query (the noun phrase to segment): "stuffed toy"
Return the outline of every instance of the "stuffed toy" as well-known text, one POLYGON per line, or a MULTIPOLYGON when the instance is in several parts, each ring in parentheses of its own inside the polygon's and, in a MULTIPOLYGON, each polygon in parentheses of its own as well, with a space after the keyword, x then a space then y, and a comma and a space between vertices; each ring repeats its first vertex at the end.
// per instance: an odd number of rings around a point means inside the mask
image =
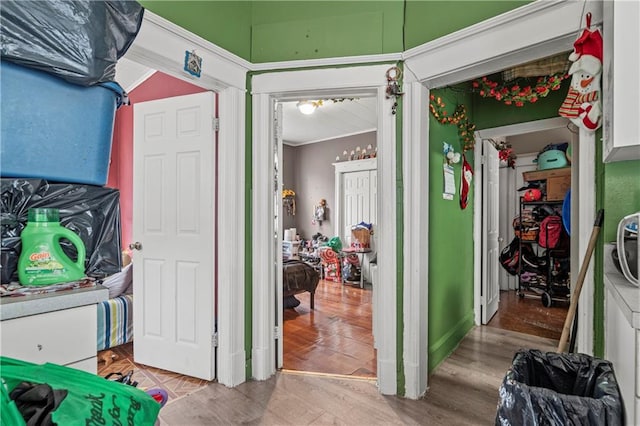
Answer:
POLYGON ((576 125, 588 131, 592 132, 601 126, 600 85, 601 81, 603 50, 603 40, 599 30, 590 31, 591 16, 589 12, 586 17, 587 26, 580 36, 574 43, 574 49, 568 59, 573 62, 568 72, 572 77, 571 85, 567 95, 559 110, 559 115, 568 118, 576 125))

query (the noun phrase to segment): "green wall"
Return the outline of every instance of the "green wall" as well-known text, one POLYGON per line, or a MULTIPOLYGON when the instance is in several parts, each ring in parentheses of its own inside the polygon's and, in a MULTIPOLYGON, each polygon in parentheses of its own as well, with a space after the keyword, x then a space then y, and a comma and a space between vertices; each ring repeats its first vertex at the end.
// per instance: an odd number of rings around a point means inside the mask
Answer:
MULTIPOLYGON (((469 206, 463 211, 459 203, 459 189, 461 173, 461 163, 455 164, 454 169, 456 185, 456 195, 452 201, 444 200, 442 196, 443 188, 443 141, 453 145, 455 152, 461 152, 462 146, 459 140, 457 126, 441 124, 429 113, 429 209, 429 272, 428 333, 429 371, 431 371, 455 349, 460 341, 472 327, 474 322, 474 267, 473 256, 474 252, 473 231, 473 189, 469 190, 469 206)), ((437 97, 441 97, 449 115, 453 114, 457 104, 461 103, 467 106, 467 113, 472 120, 474 113, 470 108, 471 96, 469 91, 458 88, 435 90, 430 93, 437 97)), ((466 156, 469 163, 473 165, 473 152, 469 151, 466 156)))
POLYGON ((605 217, 603 233, 603 242, 615 241, 618 223, 622 217, 635 212, 640 211, 640 160, 628 161, 610 163, 604 164, 604 201, 605 217))
POLYGON ((251 61, 255 63, 292 60, 391 53, 402 52, 403 1, 399 0, 392 1, 252 1, 252 10, 251 61))
POLYGON ((160 0, 138 0, 141 5, 158 15, 221 47, 249 61, 251 48, 251 2, 245 1, 190 1, 160 0))
POLYGON ((349 1, 323 0, 278 1, 262 0, 217 1, 139 0, 144 7, 231 52, 254 63, 391 53, 398 53, 526 4, 531 1, 460 1, 402 0, 353 0, 349 1))
POLYGON ((415 47, 461 29, 529 3, 531 1, 454 1, 410 0, 406 2, 405 27, 404 32, 405 50, 415 47))

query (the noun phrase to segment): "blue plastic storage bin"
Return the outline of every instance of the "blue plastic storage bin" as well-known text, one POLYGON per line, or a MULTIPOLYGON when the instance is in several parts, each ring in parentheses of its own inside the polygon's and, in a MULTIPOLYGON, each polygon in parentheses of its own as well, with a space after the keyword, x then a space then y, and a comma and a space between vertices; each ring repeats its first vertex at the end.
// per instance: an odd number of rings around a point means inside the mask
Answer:
POLYGON ((123 89, 116 83, 105 83, 100 85, 85 87, 68 83, 62 79, 44 72, 2 61, 0 70, 1 126, 0 176, 4 177, 21 178, 43 178, 52 181, 100 185, 105 185, 107 181, 115 113, 122 101, 123 89))

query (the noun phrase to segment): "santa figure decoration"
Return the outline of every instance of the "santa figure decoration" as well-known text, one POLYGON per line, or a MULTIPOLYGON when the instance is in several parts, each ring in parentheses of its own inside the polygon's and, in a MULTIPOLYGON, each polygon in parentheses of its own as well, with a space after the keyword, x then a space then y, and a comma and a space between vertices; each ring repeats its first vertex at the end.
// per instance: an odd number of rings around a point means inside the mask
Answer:
POLYGON ((590 32, 591 16, 589 12, 586 16, 586 28, 574 43, 574 51, 569 55, 569 60, 573 62, 568 72, 572 77, 571 85, 564 101, 559 110, 559 115, 568 118, 576 125, 592 132, 601 126, 600 88, 602 68, 603 42, 599 29, 590 32))

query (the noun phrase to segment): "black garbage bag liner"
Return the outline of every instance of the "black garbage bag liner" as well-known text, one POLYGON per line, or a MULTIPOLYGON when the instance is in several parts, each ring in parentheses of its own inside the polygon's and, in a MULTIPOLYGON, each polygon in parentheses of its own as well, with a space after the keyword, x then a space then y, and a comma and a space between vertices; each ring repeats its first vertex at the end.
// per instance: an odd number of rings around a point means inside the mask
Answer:
POLYGON ((545 353, 538 350, 523 350, 517 352, 499 390, 499 401, 495 424, 503 426, 510 425, 524 426, 529 425, 591 425, 608 426, 624 424, 623 403, 611 362, 583 354, 545 353))
MULTIPOLYGON (((54 208, 59 209, 61 225, 71 230, 80 236, 86 248, 85 272, 88 277, 102 278, 121 271, 121 239, 119 190, 92 185, 63 183, 51 183, 42 179, 16 179, 2 178, 0 182, 0 216, 2 255, 2 283, 17 282, 17 263, 21 250, 20 234, 27 224, 28 208, 54 208)), ((74 260, 78 257, 74 245, 63 239, 61 245, 65 253, 74 260)))
POLYGON ((0 34, 2 59, 10 60, 21 65, 45 71, 58 76, 71 83, 86 86, 114 80, 117 60, 124 55, 133 42, 141 27, 144 9, 137 1, 51 0, 45 1, 3 0, 0 9, 0 25, 3 30, 0 34))

